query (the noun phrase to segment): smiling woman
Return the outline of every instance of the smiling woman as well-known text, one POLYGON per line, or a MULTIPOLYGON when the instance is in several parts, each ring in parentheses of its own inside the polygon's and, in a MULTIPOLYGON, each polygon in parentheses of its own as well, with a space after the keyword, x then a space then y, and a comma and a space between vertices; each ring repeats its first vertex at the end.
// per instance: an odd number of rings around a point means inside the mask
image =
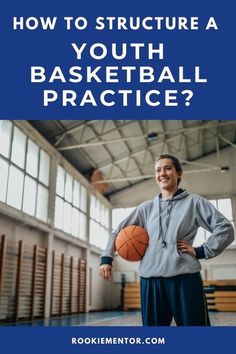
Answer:
POLYGON ((167 154, 159 156, 155 163, 156 181, 162 192, 152 200, 142 203, 112 232, 106 248, 101 257, 100 275, 106 280, 110 280, 112 273, 112 262, 115 250, 115 240, 120 231, 128 225, 138 225, 144 228, 149 236, 149 245, 139 267, 139 272, 141 287, 141 305, 143 325, 148 326, 169 326, 173 317, 178 326, 208 326, 210 323, 203 289, 203 285, 200 273, 201 267, 199 259, 203 258, 209 259, 221 253, 234 240, 234 232, 231 222, 227 219, 207 200, 197 195, 191 194, 178 187, 182 177, 182 168, 178 159, 172 155, 167 154), (193 243, 200 226, 212 234, 200 247, 193 247, 193 243))
MULTIPOLYGON (((156 180, 160 187, 162 191, 162 195, 167 198, 171 195, 175 194, 177 190, 177 188, 181 180, 182 171, 182 167, 177 159, 172 159, 172 161, 167 157, 170 156, 166 154, 167 158, 158 159, 156 162, 156 180)), ((164 156, 166 155, 161 155, 164 156)))

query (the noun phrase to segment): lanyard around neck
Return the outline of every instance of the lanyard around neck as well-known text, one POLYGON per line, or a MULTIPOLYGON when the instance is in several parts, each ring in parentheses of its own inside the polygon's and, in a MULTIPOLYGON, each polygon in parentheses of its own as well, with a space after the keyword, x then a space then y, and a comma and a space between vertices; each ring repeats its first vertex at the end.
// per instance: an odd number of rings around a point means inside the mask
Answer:
POLYGON ((163 232, 162 220, 161 215, 161 201, 159 197, 159 217, 160 233, 160 237, 162 241, 161 244, 163 248, 166 248, 167 246, 166 238, 169 225, 171 212, 173 203, 173 201, 174 195, 168 203, 167 211, 166 226, 165 235, 163 232))

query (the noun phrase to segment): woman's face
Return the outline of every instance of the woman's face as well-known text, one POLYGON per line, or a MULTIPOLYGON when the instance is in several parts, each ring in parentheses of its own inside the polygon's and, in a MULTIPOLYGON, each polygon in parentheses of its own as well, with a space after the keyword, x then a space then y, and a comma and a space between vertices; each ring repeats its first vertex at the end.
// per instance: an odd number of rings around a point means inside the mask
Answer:
POLYGON ((178 183, 178 179, 181 175, 181 172, 177 172, 175 167, 171 159, 164 158, 157 161, 155 169, 156 171, 156 181, 158 185, 159 185, 161 190, 165 190, 169 192, 174 192, 177 190, 178 186, 177 181, 178 183))

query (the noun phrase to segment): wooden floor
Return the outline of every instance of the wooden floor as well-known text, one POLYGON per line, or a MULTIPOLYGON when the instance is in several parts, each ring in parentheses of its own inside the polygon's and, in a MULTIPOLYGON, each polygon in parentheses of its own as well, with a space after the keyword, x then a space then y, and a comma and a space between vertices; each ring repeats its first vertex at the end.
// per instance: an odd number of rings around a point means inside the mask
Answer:
MULTIPOLYGON (((85 314, 76 315, 70 316, 65 316, 60 318, 56 318, 44 320, 40 320, 29 322, 20 322, 16 324, 9 324, 12 326, 141 326, 141 316, 139 311, 131 311, 127 312, 119 311, 108 311, 106 312, 96 312, 85 314)), ((210 318, 212 326, 236 326, 236 312, 210 312, 210 318)))

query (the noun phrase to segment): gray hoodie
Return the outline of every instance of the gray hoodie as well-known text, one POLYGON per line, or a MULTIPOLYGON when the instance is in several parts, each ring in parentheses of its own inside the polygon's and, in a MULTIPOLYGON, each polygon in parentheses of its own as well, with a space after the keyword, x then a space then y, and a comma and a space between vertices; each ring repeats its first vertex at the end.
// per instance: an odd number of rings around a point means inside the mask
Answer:
POLYGON ((101 257, 113 257, 115 252, 115 239, 120 230, 129 225, 138 225, 145 228, 149 236, 149 244, 144 257, 140 263, 138 275, 147 278, 160 276, 167 277, 189 273, 194 273, 200 271, 201 267, 199 260, 194 256, 188 253, 181 252, 177 247, 177 241, 181 240, 185 240, 192 245, 198 229, 201 226, 212 234, 203 245, 206 260, 207 259, 214 257, 221 253, 234 239, 234 231, 231 223, 207 200, 197 195, 188 193, 184 189, 182 192, 170 198, 164 198, 160 195, 151 200, 141 204, 112 232, 106 248, 101 257), (167 247, 162 247, 163 237, 167 247))

